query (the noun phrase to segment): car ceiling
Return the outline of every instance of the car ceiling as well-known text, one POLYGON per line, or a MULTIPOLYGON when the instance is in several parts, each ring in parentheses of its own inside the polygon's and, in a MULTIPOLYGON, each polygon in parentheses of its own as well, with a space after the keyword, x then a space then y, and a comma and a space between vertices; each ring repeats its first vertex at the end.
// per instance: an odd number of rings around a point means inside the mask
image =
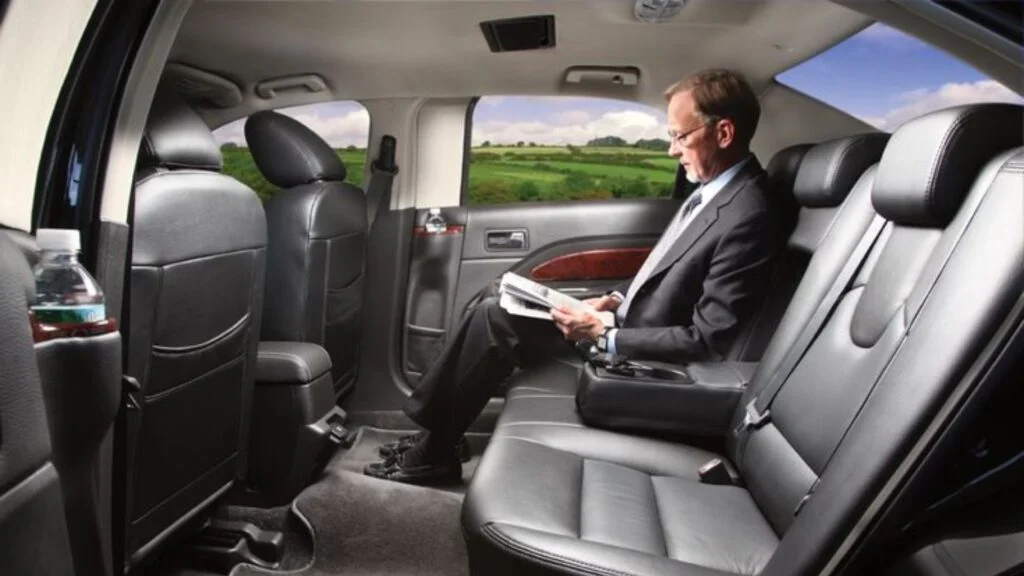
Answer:
POLYGON ((460 97, 495 94, 557 94, 567 92, 562 82, 566 68, 579 65, 634 66, 640 70, 639 86, 623 97, 660 106, 662 91, 681 76, 703 67, 732 67, 745 73, 757 91, 766 88, 776 74, 808 58, 870 24, 870 18, 831 2, 690 0, 680 14, 669 21, 655 24, 642 22, 633 17, 633 0, 197 0, 182 26, 169 59, 227 78, 242 87, 243 103, 228 110, 206 110, 207 119, 217 124, 258 110, 323 100, 422 97, 460 97), (479 26, 482 21, 542 14, 555 15, 557 47, 525 52, 491 53, 479 26), (290 94, 267 101, 252 94, 254 82, 311 72, 323 76, 328 90, 314 95, 290 94))

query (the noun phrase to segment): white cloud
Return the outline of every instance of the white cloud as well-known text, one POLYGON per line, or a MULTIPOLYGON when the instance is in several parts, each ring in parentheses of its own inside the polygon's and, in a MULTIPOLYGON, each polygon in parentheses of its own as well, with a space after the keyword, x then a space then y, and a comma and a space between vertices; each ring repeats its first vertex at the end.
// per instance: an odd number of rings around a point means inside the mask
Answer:
POLYGON ((881 129, 892 131, 908 120, 936 110, 959 105, 989 102, 1002 102, 1024 104, 1024 99, 1003 85, 993 80, 984 80, 972 83, 947 83, 934 90, 918 89, 900 94, 897 98, 901 103, 881 117, 866 117, 861 119, 881 129))
POLYGON ((581 110, 571 110, 565 112, 559 113, 554 116, 554 122, 559 125, 569 125, 567 126, 585 124, 591 120, 590 114, 581 110))
POLYGON ((494 120, 474 123, 472 143, 478 145, 487 139, 496 144, 501 143, 508 144, 520 141, 542 144, 562 145, 569 144, 581 145, 592 139, 609 135, 618 136, 629 142, 633 142, 639 139, 664 138, 668 127, 652 114, 631 110, 607 112, 596 118, 591 119, 589 115, 581 111, 572 111, 556 116, 553 122, 531 121, 506 121, 494 120), (570 118, 570 114, 581 122, 564 124, 560 121, 570 118))
POLYGON ((324 116, 310 113, 292 114, 294 118, 307 126, 334 147, 340 147, 351 145, 366 147, 369 133, 369 116, 367 111, 363 108, 340 115, 324 116))
MULTIPOLYGON (((367 111, 362 108, 336 115, 318 114, 316 110, 311 110, 307 107, 296 111, 284 110, 278 111, 284 114, 290 116, 303 123, 334 147, 344 147, 350 145, 366 147, 369 131, 369 116, 367 111)), ((241 145, 245 145, 244 129, 245 118, 230 123, 219 128, 214 133, 214 138, 220 144, 231 142, 241 145)))

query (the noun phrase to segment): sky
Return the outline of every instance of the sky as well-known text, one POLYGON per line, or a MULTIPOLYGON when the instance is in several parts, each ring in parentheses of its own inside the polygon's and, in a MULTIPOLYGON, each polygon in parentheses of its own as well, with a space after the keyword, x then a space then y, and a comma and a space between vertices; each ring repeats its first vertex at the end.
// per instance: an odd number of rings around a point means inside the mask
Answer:
MULTIPOLYGON (((1024 98, 943 52, 882 24, 875 24, 831 49, 779 75, 778 81, 861 119, 882 130, 891 131, 907 120, 930 111, 959 104, 1000 101, 1024 104, 1024 98)), ((513 144, 519 141, 541 144, 583 144, 594 138, 616 134, 631 143, 639 139, 665 138, 667 129, 664 111, 636 103, 576 97, 542 97, 488 96, 480 99, 474 112, 472 143, 513 144)), ((362 106, 354 102, 335 102, 281 110, 303 122, 334 146, 366 146, 370 119, 362 106)), ((214 133, 218 141, 244 143, 243 121, 228 124, 214 133)))

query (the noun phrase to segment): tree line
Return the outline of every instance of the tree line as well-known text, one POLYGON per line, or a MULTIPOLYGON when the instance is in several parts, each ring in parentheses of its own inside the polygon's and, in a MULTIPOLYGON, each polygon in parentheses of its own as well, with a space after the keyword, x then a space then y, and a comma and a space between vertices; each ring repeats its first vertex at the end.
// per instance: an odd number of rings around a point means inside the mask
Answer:
MULTIPOLYGON (((587 147, 630 147, 642 149, 663 151, 668 149, 670 142, 662 138, 644 139, 637 140, 631 144, 626 140, 617 136, 606 136, 590 140, 584 145, 587 147)), ((514 144, 493 143, 489 140, 484 140, 479 147, 483 148, 498 147, 537 147, 538 143, 532 142, 518 141, 514 144)), ((576 148, 568 144, 567 148, 576 148)))

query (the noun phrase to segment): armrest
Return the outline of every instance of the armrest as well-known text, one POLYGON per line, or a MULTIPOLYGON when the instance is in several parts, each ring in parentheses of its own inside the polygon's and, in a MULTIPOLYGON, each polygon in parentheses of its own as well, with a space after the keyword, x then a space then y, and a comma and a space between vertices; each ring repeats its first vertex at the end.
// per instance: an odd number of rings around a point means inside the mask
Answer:
POLYGON ((610 371, 606 368, 588 363, 582 372, 576 402, 581 419, 589 425, 605 428, 666 433, 723 435, 727 432, 735 410, 755 365, 750 363, 724 362, 693 363, 683 366, 654 362, 632 363, 639 367, 632 375, 610 371))
POLYGON ((332 367, 330 357, 322 347, 316 344, 297 342, 259 342, 255 380, 257 384, 274 384, 299 385, 309 383, 330 371, 332 367))

